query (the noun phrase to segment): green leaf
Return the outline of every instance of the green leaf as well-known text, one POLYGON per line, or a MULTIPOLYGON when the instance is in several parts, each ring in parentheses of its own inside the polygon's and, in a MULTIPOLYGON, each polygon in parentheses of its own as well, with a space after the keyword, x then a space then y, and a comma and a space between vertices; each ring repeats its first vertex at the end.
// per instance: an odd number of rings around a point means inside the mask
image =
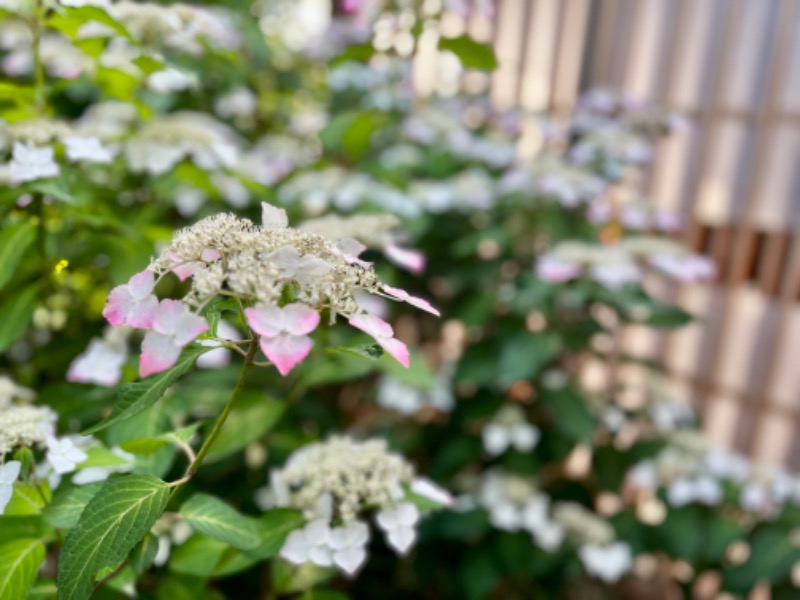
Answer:
POLYGON ((76 526, 67 536, 60 558, 57 579, 60 600, 86 599, 91 595, 92 576, 103 568, 118 564, 135 545, 142 539, 165 509, 169 495, 169 486, 159 479, 149 476, 130 475, 110 479, 87 504, 76 526))
POLYGON ((353 347, 330 347, 326 350, 333 352, 338 352, 355 356, 366 358, 370 360, 376 360, 383 356, 384 352, 383 348, 377 344, 367 344, 353 347))
POLYGON ((104 429, 113 424, 127 419, 137 414, 156 403, 163 396, 167 389, 185 373, 190 370, 198 356, 211 349, 203 346, 195 346, 186 349, 173 367, 166 371, 158 373, 140 381, 126 384, 121 387, 117 395, 117 402, 107 418, 85 431, 83 435, 89 435, 104 429))
POLYGON ((67 190, 64 182, 60 180, 52 180, 50 181, 43 181, 35 182, 27 187, 32 191, 36 191, 60 201, 71 204, 76 204, 76 199, 67 190))
POLYGON ((80 516, 86 505, 99 491, 103 487, 103 483, 98 482, 82 486, 61 489, 56 492, 52 501, 42 512, 45 521, 57 528, 66 529, 72 528, 78 523, 80 516))
POLYGON ((13 485, 13 493, 11 498, 5 509, 4 514, 11 516, 34 515, 41 514, 43 508, 46 502, 42 495, 45 492, 41 492, 34 486, 18 482, 13 485))
POLYGON ((195 495, 181 507, 180 513, 194 529, 211 537, 237 548, 244 550, 254 549, 259 545, 260 539, 253 519, 241 514, 229 505, 213 496, 201 493, 195 495))
POLYGON ((0 321, 0 352, 4 352, 11 344, 24 334, 32 318, 36 303, 39 290, 38 284, 34 284, 27 287, 20 292, 13 295, 0 305, 0 313, 3 317, 0 321))
POLYGON ((241 397, 229 415, 224 428, 220 432, 207 456, 207 461, 211 462, 219 460, 241 450, 273 428, 285 412, 286 405, 270 399, 258 392, 248 392, 241 397))
POLYGON ((502 349, 499 359, 499 377, 501 384, 510 385, 519 380, 527 380, 537 375, 541 369, 557 356, 561 349, 561 340, 557 334, 546 332, 536 334, 523 333, 507 340, 502 349))
POLYGON ((0 291, 12 277, 17 267, 28 249, 36 238, 36 227, 32 222, 28 221, 6 228, 0 233, 0 291))
POLYGON ((551 415, 555 428, 565 436, 576 441, 591 441, 595 427, 594 418, 588 409, 586 400, 570 389, 562 389, 558 390, 551 390, 541 396, 539 402, 551 415))
POLYGON ((800 559, 800 548, 796 547, 789 538, 789 532, 779 527, 764 527, 753 533, 750 556, 745 563, 728 569, 723 572, 723 589, 745 594, 751 590, 760 581, 767 581, 774 584, 788 576, 794 566, 800 559))
POLYGON ((154 72, 162 70, 165 68, 165 64, 162 62, 154 59, 145 55, 141 55, 131 62, 140 68, 146 76, 154 72))
POLYGON ((26 537, 40 537, 46 534, 48 528, 44 524, 41 516, 37 515, 11 516, 0 515, 0 543, 11 541, 26 537))
POLYGON ((226 544, 208 536, 200 534, 194 534, 185 542, 172 551, 169 561, 170 570, 177 573, 202 577, 214 574, 217 566, 228 548, 226 544))
POLYGON ((150 533, 147 533, 143 539, 136 545, 129 555, 129 563, 135 572, 140 574, 146 571, 152 564, 158 550, 158 538, 150 533))
POLYGON ((89 467, 125 467, 131 465, 131 461, 125 458, 121 457, 107 449, 101 446, 96 446, 87 450, 87 459, 78 465, 78 469, 83 469, 89 467))
POLYGON ((304 524, 305 520, 299 512, 293 510, 276 508, 269 511, 257 520, 257 528, 260 538, 260 542, 257 548, 245 552, 248 556, 261 561, 270 558, 277 554, 291 531, 300 527, 304 524))
POLYGON ((125 451, 135 454, 148 455, 168 444, 167 441, 163 439, 144 438, 142 439, 131 440, 120 443, 120 448, 125 451))
POLYGON ((45 548, 39 539, 31 538, 23 538, 4 543, 0 547, 0 598, 13 600, 25 598, 45 557, 45 548))
POLYGON ((467 35, 463 35, 453 38, 441 38, 437 47, 441 50, 447 50, 452 52, 457 56, 464 67, 468 69, 491 70, 497 68, 497 61, 493 50, 490 45, 477 42, 467 35))

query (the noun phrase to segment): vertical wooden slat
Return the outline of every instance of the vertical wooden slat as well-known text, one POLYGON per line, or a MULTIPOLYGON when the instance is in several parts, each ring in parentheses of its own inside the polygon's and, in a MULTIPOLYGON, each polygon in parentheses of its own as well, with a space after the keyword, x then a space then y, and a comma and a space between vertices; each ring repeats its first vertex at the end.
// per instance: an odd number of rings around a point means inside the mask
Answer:
POLYGON ((611 80, 613 55, 618 31, 617 26, 621 0, 596 0, 599 5, 599 20, 596 46, 593 51, 590 87, 600 84, 608 84, 611 80))
MULTIPOLYGON (((743 206, 739 214, 739 226, 734 235, 730 266, 724 282, 722 303, 717 314, 717 326, 709 334, 707 346, 710 350, 709 365, 697 391, 700 399, 707 394, 721 365, 724 347, 728 342, 728 325, 735 310, 736 302, 735 291, 737 284, 742 278, 752 252, 754 240, 751 222, 757 202, 756 194, 765 171, 764 166, 765 149, 772 133, 775 107, 780 83, 786 72, 789 45, 791 41, 793 18, 789 18, 797 7, 795 0, 785 0, 777 8, 777 35, 773 36, 764 52, 767 83, 756 117, 752 158, 748 163, 743 206)), ((744 446, 751 447, 754 424, 748 419, 740 419, 736 437, 745 439, 744 446)), ((752 407, 754 400, 751 393, 743 407, 745 415, 752 407)))
MULTIPOLYGON (((780 293, 777 309, 777 315, 768 336, 770 339, 759 347, 759 352, 764 354, 765 368, 762 380, 756 384, 753 396, 749 399, 751 404, 760 400, 765 411, 769 406, 765 399, 770 398, 777 372, 777 366, 779 362, 776 355, 779 350, 784 347, 785 337, 789 331, 788 322, 798 302, 797 294, 800 287, 800 228, 795 220, 788 260, 785 264, 784 278, 780 287, 780 293)), ((747 441, 747 449, 752 450, 756 443, 755 434, 758 424, 756 423, 747 441)), ((797 376, 796 381, 800 384, 800 376, 797 376)), ((800 385, 796 389, 800 395, 800 385)), ((796 428, 800 423, 795 423, 796 428)))
MULTIPOLYGON (((718 17, 711 20, 712 31, 709 36, 709 49, 703 71, 710 75, 702 80, 703 86, 700 96, 700 104, 694 124, 697 132, 697 142, 687 158, 689 166, 682 196, 683 214, 690 214, 692 208, 697 199, 703 175, 707 170, 715 144, 717 112, 725 82, 732 67, 729 61, 725 60, 736 41, 735 26, 739 18, 739 1, 722 4, 715 3, 714 8, 718 17)), ((675 339, 675 335, 669 335, 662 347, 662 358, 667 359, 670 355, 675 339)), ((694 396, 694 404, 699 407, 706 403, 709 390, 694 396)), ((669 300, 680 303, 682 291, 678 288, 674 295, 670 295, 669 300)), ((713 305, 717 300, 717 295, 712 293, 708 301, 713 305)), ((697 373, 707 372, 699 366, 697 373)), ((724 243, 724 238, 719 241, 724 243)))

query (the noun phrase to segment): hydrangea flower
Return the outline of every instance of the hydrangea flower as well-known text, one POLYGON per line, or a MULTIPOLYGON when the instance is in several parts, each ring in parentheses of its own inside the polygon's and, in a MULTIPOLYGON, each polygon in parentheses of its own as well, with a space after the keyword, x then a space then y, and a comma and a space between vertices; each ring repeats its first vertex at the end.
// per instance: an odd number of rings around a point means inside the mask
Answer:
MULTIPOLYGON (((236 298, 251 329, 258 338, 261 349, 282 375, 286 375, 309 354, 313 344, 310 335, 320 323, 320 312, 327 311, 332 324, 338 315, 346 316, 350 325, 367 332, 405 367, 409 364, 408 348, 395 337, 391 325, 361 308, 355 296, 365 293, 406 302, 434 314, 439 312, 427 302, 379 282, 372 265, 357 258, 364 245, 350 238, 331 240, 322 235, 290 228, 285 211, 264 203, 262 207, 262 226, 257 226, 248 220, 225 214, 209 218, 176 233, 172 241, 145 271, 134 276, 128 283, 113 289, 103 313, 112 325, 125 324, 149 330, 144 339, 139 371, 144 376, 167 369, 175 363, 182 348, 208 329, 208 324, 198 312, 220 295, 236 298), (169 273, 190 282, 190 290, 182 300, 158 300, 153 294, 157 276, 162 277, 169 273), (286 304, 287 294, 294 300, 286 304)), ((213 336, 200 342, 219 343, 225 341, 213 336)))
POLYGON ((613 583, 619 580, 632 566, 633 562, 630 546, 623 542, 617 542, 608 545, 590 544, 583 545, 578 551, 579 556, 588 573, 597 577, 607 583, 613 583))
POLYGON ((373 315, 360 313, 352 316, 349 321, 350 325, 363 331, 372 336, 375 341, 399 362, 405 367, 409 367, 409 355, 407 347, 399 340, 394 337, 394 332, 391 326, 380 318, 373 315))
POLYGON ((260 305, 244 310, 249 325, 260 337, 260 346, 265 355, 271 360, 282 375, 286 375, 307 356, 314 344, 308 334, 315 330, 320 320, 319 313, 304 304, 294 303, 282 307, 271 305, 260 305))
POLYGON ((125 339, 121 339, 114 333, 123 329, 110 328, 105 338, 95 338, 91 340, 86 350, 74 359, 70 366, 66 377, 69 382, 91 383, 108 388, 114 386, 120 381, 123 366, 128 356, 127 346, 125 339))
POLYGON ((193 313, 181 301, 165 299, 161 301, 154 315, 152 323, 152 330, 147 333, 142 344, 142 353, 140 363, 140 374, 144 377, 169 368, 177 361, 182 348, 208 329, 208 323, 201 317, 193 313))
POLYGON ((541 435, 539 429, 526 421, 524 413, 521 408, 515 405, 507 405, 501 409, 489 423, 485 425, 482 431, 482 439, 484 448, 489 455, 496 456, 501 454, 511 447, 522 453, 529 452, 534 449, 541 435))
POLYGON ((19 183, 57 176, 60 171, 60 167, 54 160, 54 151, 52 146, 45 146, 39 147, 27 145, 18 141, 13 146, 12 160, 9 164, 9 174, 12 182, 19 183))
POLYGON ((400 554, 405 554, 416 539, 416 531, 415 526, 420 518, 420 513, 416 506, 408 502, 404 502, 395 506, 384 508, 376 514, 376 524, 387 533, 387 542, 400 554))
POLYGON ((63 140, 68 160, 75 162, 83 161, 95 163, 109 163, 113 160, 114 154, 110 149, 103 147, 99 139, 95 137, 89 137, 67 136, 63 140))
POLYGON ((109 295, 107 303, 103 311, 103 315, 111 325, 129 325, 133 327, 148 328, 152 326, 154 317, 159 306, 158 300, 153 294, 155 283, 155 277, 153 271, 146 270, 133 276, 128 283, 114 288, 109 295))
POLYGON ((46 458, 57 474, 62 475, 74 471, 77 465, 87 459, 88 455, 82 450, 76 447, 72 440, 68 438, 57 439, 51 436, 46 439, 46 444, 48 449, 46 458))
POLYGON ((388 543, 400 554, 406 553, 416 539, 415 526, 420 518, 420 510, 406 498, 406 489, 444 506, 452 503, 449 494, 428 480, 413 477, 413 468, 400 456, 390 453, 382 439, 358 443, 347 438, 335 437, 325 442, 313 444, 297 451, 290 457, 283 469, 270 473, 270 483, 263 507, 282 506, 302 510, 308 521, 305 526, 289 534, 280 555, 296 565, 309 561, 321 566, 335 565, 349 575, 353 575, 366 560, 366 545, 369 539, 369 527, 360 517, 368 511, 374 511, 377 524, 385 532, 388 543))

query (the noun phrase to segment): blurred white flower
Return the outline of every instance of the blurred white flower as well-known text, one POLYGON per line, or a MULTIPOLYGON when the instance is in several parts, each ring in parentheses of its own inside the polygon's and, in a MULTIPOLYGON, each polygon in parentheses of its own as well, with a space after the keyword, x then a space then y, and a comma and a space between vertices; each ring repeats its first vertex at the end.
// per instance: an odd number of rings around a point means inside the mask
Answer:
POLYGON ((97 137, 86 137, 71 136, 63 138, 63 142, 65 147, 68 160, 75 162, 82 161, 97 163, 110 163, 113 159, 114 153, 109 149, 103 146, 97 137))
POLYGON ((377 513, 376 520, 378 526, 386 532, 389 545, 399 554, 405 554, 416 539, 416 531, 415 527, 420 517, 419 511, 414 504, 405 502, 393 507, 386 507, 377 513))
POLYGON ((280 556, 295 564, 301 564, 310 561, 319 566, 327 567, 333 564, 329 543, 331 534, 331 530, 325 519, 316 519, 307 523, 303 529, 292 531, 289 535, 280 551, 280 556))
POLYGON ((13 494, 13 485, 19 475, 21 467, 21 462, 17 461, 10 461, 0 466, 0 515, 2 515, 13 494))
POLYGON ((332 555, 333 562, 348 575, 353 575, 364 562, 367 556, 365 547, 369 539, 369 528, 364 522, 355 521, 347 525, 332 529, 329 538, 329 544, 332 555))
POLYGON ((57 439, 53 437, 47 437, 46 442, 48 450, 46 456, 47 460, 51 465, 57 474, 62 475, 74 471, 77 465, 87 459, 88 455, 82 450, 76 447, 71 439, 67 438, 57 439))
POLYGON ((579 556, 587 572, 608 583, 615 583, 618 579, 632 567, 632 556, 630 546, 623 542, 617 542, 606 546, 595 544, 585 544, 578 551, 579 556))
POLYGON ((124 342, 118 343, 102 338, 93 338, 86 350, 72 361, 66 376, 67 380, 72 382, 93 383, 100 386, 109 387, 115 386, 120 380, 123 366, 128 356, 127 346, 124 342))
POLYGON ((60 173, 60 167, 54 160, 54 151, 52 146, 29 146, 21 142, 15 142, 13 147, 12 160, 9 164, 9 175, 12 183, 18 183, 56 176, 60 173))

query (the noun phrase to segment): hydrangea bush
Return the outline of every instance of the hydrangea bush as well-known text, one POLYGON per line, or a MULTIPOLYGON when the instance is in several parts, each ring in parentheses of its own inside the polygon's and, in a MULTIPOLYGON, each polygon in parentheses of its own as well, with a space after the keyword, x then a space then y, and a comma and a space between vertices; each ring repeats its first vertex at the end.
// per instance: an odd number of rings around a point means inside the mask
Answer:
POLYGON ((643 194, 642 176, 658 139, 691 126, 676 114, 604 88, 585 93, 569 118, 495 110, 483 93, 421 99, 414 94, 412 61, 431 38, 467 71, 490 71, 496 65, 492 50, 466 35, 448 37, 439 21, 494 18, 491 1, 341 0, 318 25, 301 3, 279 0, 192 5, 77 0, 0 1, 0 182, 0 309, 0 598, 10 598, 401 598, 636 598, 672 594, 745 596, 756 584, 768 585, 776 599, 796 597, 800 481, 778 468, 764 467, 705 441, 690 407, 672 399, 656 364, 621 352, 613 340, 629 325, 660 330, 683 326, 693 317, 664 299, 664 287, 713 281, 715 265, 680 244, 681 217, 658 210, 643 194), (539 150, 519 152, 530 129, 538 131, 539 150), (591 376, 598 363, 613 373, 604 383, 591 376))

